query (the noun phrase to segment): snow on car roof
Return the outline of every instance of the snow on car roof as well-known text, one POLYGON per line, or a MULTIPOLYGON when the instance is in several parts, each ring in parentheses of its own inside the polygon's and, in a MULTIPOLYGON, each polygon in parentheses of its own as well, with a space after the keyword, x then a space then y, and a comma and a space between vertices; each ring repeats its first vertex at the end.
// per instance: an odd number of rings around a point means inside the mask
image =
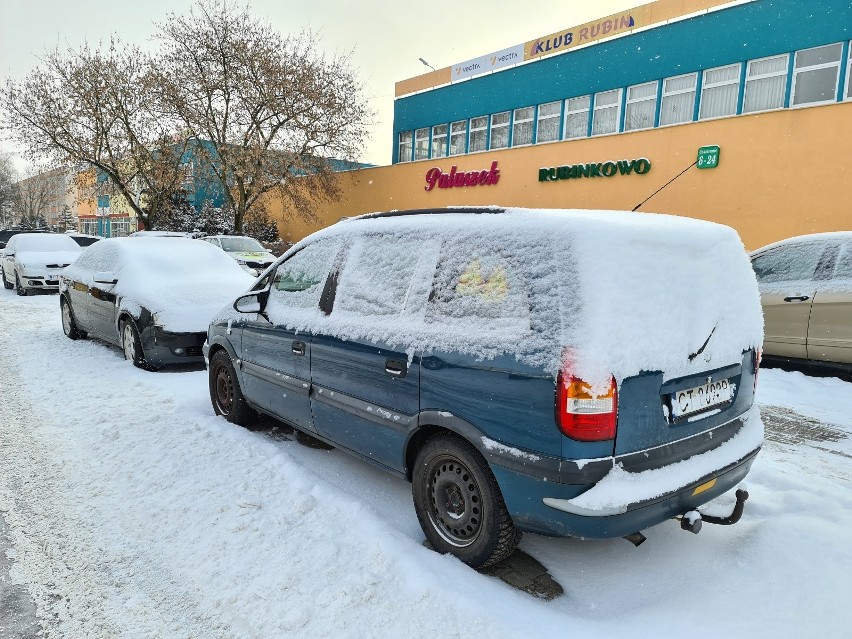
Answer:
POLYGON ((187 238, 149 237, 105 239, 87 248, 83 256, 67 272, 70 277, 91 281, 95 272, 104 271, 112 273, 117 279, 114 291, 121 299, 122 306, 137 318, 142 306, 154 313, 158 324, 173 332, 205 332, 212 316, 221 308, 250 287, 253 280, 236 262, 219 249, 207 243, 187 238))
MULTIPOLYGON (((645 371, 663 371, 667 379, 742 361, 742 352, 762 344, 763 326, 757 284, 742 242, 734 230, 721 224, 677 216, 617 211, 501 209, 426 214, 366 215, 322 230, 294 246, 289 255, 322 238, 358 243, 358 236, 394 235, 393 245, 414 247, 412 254, 433 267, 418 271, 428 281, 411 283, 411 290, 429 290, 435 265, 454 252, 473 256, 500 247, 523 274, 530 299, 536 302, 524 336, 519 339, 517 325, 483 324, 460 315, 451 326, 430 321, 425 310, 369 317, 366 307, 361 315, 336 309, 327 318, 315 309, 283 309, 275 319, 291 327, 352 339, 366 339, 425 351, 464 352, 486 360, 510 353, 552 373, 562 368, 564 348, 570 352, 572 371, 590 382, 605 384, 613 374, 619 379, 645 371), (710 338, 701 358, 691 357, 710 338)), ((360 268, 358 296, 366 300, 383 298, 383 292, 393 288, 398 269, 387 268, 387 251, 378 253, 375 264, 360 268)), ((337 295, 345 295, 347 273, 344 268, 337 295)), ((366 252, 356 248, 352 251, 362 261, 366 252)))
POLYGON ((15 250, 19 252, 29 251, 30 252, 48 252, 63 251, 80 252, 81 248, 77 244, 71 237, 61 234, 43 233, 23 233, 13 236, 15 250))

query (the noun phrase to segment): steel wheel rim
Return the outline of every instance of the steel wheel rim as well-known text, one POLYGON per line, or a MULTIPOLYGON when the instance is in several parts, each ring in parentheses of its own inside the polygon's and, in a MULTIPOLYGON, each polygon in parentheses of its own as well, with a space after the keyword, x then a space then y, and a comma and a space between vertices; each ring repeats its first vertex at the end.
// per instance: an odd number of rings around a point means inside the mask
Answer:
POLYGON ((62 317, 63 329, 66 335, 69 335, 71 332, 71 321, 69 305, 66 303, 62 303, 62 317))
POLYGON ((216 402, 222 414, 229 415, 233 404, 234 391, 233 386, 233 381, 226 367, 220 364, 215 371, 214 381, 216 402))
POLYGON ((478 483, 472 472, 454 456, 443 455, 433 460, 427 469, 427 497, 429 505, 429 517, 434 529, 447 543, 460 548, 470 546, 479 538, 483 525, 483 506, 482 493, 478 483))
POLYGON ((135 341, 132 328, 129 323, 125 323, 123 330, 123 347, 125 359, 133 361, 135 360, 135 341))

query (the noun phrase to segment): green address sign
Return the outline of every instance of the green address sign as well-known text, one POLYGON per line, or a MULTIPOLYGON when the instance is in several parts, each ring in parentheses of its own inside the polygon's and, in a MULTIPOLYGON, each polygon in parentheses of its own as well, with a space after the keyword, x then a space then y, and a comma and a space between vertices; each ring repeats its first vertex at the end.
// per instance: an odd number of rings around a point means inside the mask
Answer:
POLYGON ((699 169, 706 169, 715 168, 719 165, 720 148, 717 144, 710 146, 703 146, 698 149, 698 155, 696 164, 699 169))

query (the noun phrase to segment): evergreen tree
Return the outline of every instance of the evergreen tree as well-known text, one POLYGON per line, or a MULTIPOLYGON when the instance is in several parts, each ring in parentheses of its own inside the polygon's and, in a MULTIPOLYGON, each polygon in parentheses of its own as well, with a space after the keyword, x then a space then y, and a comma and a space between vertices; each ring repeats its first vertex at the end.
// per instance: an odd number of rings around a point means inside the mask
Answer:
POLYGON ((261 242, 277 242, 280 238, 277 223, 269 217, 268 213, 265 208, 259 207, 255 207, 246 217, 243 229, 245 235, 252 237, 261 242))

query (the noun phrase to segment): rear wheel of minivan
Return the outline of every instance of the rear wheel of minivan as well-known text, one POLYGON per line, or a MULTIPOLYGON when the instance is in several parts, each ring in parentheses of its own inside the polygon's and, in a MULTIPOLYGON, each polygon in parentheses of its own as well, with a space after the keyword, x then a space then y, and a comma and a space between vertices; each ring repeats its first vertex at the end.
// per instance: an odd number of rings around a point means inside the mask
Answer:
POLYGON ((520 533, 515 530, 498 485, 485 460, 470 443, 456 436, 444 434, 429 439, 418 454, 412 476, 413 499, 418 518, 429 543, 439 552, 452 554, 473 568, 487 567, 508 557, 515 549, 520 539, 520 533))

